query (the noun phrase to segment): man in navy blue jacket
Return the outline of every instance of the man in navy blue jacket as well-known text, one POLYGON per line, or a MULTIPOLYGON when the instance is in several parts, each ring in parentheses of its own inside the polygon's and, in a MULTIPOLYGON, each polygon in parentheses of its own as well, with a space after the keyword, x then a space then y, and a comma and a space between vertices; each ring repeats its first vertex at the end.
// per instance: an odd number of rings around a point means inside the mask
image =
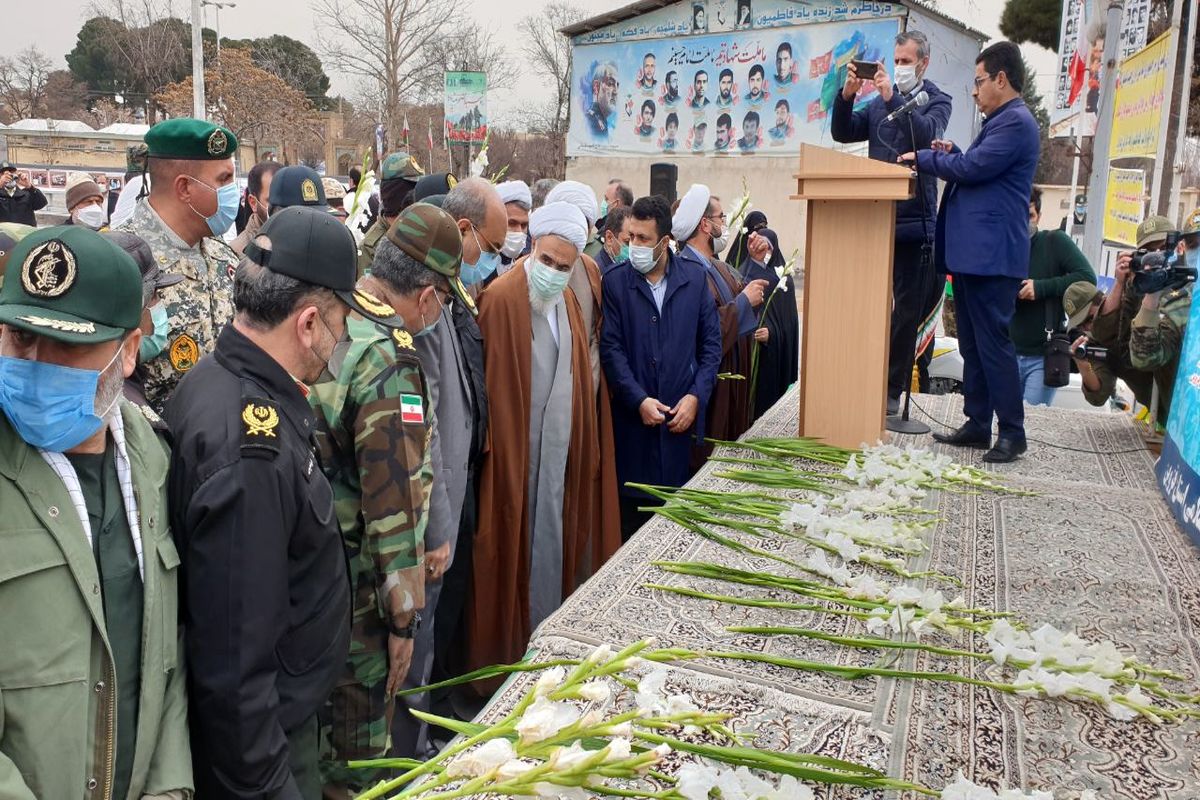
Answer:
MULTIPOLYGON (((937 267, 953 276, 960 351, 964 361, 963 377, 966 423, 950 434, 933 434, 940 442, 989 450, 983 460, 1002 463, 1013 461, 1026 450, 1021 386, 1015 350, 1008 332, 1021 282, 1027 277, 1029 257, 1028 226, 1028 200, 1039 155, 1039 125, 1020 97, 1026 76, 1018 45, 1003 40, 983 50, 977 58, 973 95, 985 118, 980 132, 966 153, 941 140, 915 154, 918 172, 934 175, 948 182, 937 220, 935 247, 937 267), (993 447, 990 439, 993 414, 999 419, 999 435, 993 447)), ((909 152, 901 160, 912 161, 914 154, 909 152)))
POLYGON ((626 540, 649 516, 637 511, 638 506, 651 504, 648 495, 625 486, 627 482, 680 486, 690 478, 689 460, 692 446, 703 437, 706 406, 714 388, 722 351, 721 330, 704 271, 672 255, 668 245, 672 224, 671 210, 663 197, 651 196, 635 200, 628 223, 630 238, 629 266, 610 270, 603 278, 603 323, 600 339, 600 355, 611 393, 617 474, 621 495, 622 535, 626 540))
MULTIPOLYGON (((862 109, 853 110, 854 99, 868 79, 858 76, 854 63, 849 65, 845 86, 835 99, 831 122, 832 139, 842 143, 869 141, 869 158, 893 163, 899 154, 927 148, 944 134, 951 114, 952 98, 924 77, 931 56, 927 36, 913 29, 897 35, 894 48, 895 82, 880 63, 872 82, 879 93, 862 109), (922 91, 927 92, 929 102, 890 122, 885 119, 922 91)), ((918 328, 926 312, 935 304, 942 285, 937 285, 931 252, 937 206, 937 179, 932 175, 920 175, 918 196, 897 203, 893 266, 893 305, 889 351, 888 414, 897 413, 901 394, 910 381, 918 328)))

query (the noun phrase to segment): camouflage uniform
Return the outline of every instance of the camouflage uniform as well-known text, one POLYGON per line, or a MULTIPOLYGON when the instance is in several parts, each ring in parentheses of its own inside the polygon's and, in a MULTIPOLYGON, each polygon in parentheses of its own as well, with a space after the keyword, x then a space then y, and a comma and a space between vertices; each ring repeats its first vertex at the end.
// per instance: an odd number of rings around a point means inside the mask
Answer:
POLYGON ((386 234, 389 226, 381 215, 367 231, 359 245, 359 253, 357 265, 358 273, 360 278, 369 272, 370 266, 373 261, 376 248, 379 242, 386 234))
POLYGON ((232 279, 240 258, 220 239, 205 236, 196 247, 189 247, 154 211, 147 198, 142 198, 131 219, 117 229, 136 234, 146 241, 163 272, 182 274, 187 280, 161 290, 160 295, 168 315, 170 332, 166 350, 146 363, 145 397, 152 407, 160 412, 181 377, 197 363, 202 355, 212 351, 222 327, 233 319, 232 279))
MULTIPOLYGON (((1133 320, 1129 345, 1129 357, 1134 368, 1153 373, 1160 392, 1160 408, 1169 410, 1187 322, 1191 311, 1192 289, 1191 285, 1164 295, 1157 311, 1141 310, 1133 320)), ((1158 421, 1165 422, 1165 416, 1158 421)))

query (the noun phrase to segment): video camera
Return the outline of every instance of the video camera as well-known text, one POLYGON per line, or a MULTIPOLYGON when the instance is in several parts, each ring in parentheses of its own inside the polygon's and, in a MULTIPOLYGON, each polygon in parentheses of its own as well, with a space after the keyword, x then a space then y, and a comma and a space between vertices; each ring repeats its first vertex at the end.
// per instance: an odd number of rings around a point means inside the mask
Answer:
POLYGON ((1181 236, 1180 232, 1174 231, 1168 234, 1163 250, 1152 252, 1144 248, 1135 251, 1130 264, 1133 290, 1140 294, 1151 294, 1167 290, 1177 290, 1196 280, 1196 270, 1186 266, 1183 259, 1175 252, 1181 236))
MULTIPOLYGON (((1071 354, 1073 358, 1091 361, 1104 361, 1108 359, 1109 352, 1109 348, 1098 346, 1090 343, 1090 341, 1072 350, 1071 354)), ((1073 329, 1068 334, 1068 338, 1073 341, 1086 335, 1083 330, 1073 329)))

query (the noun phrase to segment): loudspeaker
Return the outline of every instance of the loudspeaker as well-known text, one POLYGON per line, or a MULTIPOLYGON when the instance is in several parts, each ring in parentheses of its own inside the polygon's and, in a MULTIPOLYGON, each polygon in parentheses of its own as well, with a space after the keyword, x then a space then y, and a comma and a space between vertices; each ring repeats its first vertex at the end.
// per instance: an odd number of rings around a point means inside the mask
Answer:
POLYGON ((670 163, 655 163, 650 165, 650 194, 663 196, 669 204, 674 203, 677 197, 678 168, 676 164, 670 163))

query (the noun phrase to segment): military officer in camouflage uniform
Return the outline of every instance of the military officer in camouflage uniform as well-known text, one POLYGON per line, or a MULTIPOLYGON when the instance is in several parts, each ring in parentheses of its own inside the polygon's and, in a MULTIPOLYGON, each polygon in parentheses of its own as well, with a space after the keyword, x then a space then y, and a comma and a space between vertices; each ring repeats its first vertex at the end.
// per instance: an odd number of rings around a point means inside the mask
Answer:
POLYGON ((167 313, 169 330, 166 350, 146 362, 145 396, 150 405, 159 413, 181 377, 193 367, 205 353, 211 352, 222 327, 233 318, 232 281, 239 258, 221 238, 237 214, 238 194, 233 158, 238 139, 225 128, 195 119, 179 118, 158 123, 145 134, 151 190, 150 195, 139 200, 132 217, 117 229, 135 233, 147 243, 163 272, 185 276, 185 280, 161 292, 167 313))
POLYGON ((377 250, 371 274, 359 281, 360 296, 384 309, 393 306, 405 323, 402 330, 388 330, 352 314, 347 321, 349 338, 331 363, 327 379, 315 385, 309 399, 318 415, 318 433, 323 465, 331 484, 351 567, 353 614, 350 657, 323 717, 329 736, 322 768, 327 797, 348 797, 375 781, 371 773, 346 768, 345 761, 384 756, 397 692, 408 673, 425 598, 424 539, 433 474, 429 444, 433 428, 433 409, 413 338, 438 320, 459 268, 462 242, 453 219, 433 206, 418 203, 401 212, 377 250))
POLYGON ((379 217, 366 233, 359 247, 358 272, 360 277, 369 270, 378 244, 387 234, 397 216, 412 200, 410 196, 418 181, 424 174, 417 160, 405 151, 389 153, 381 163, 379 171, 380 212, 379 217))
MULTIPOLYGON (((1129 350, 1130 360, 1135 368, 1153 372, 1161 397, 1160 406, 1169 410, 1187 323, 1190 314, 1194 282, 1180 288, 1146 295, 1137 314, 1132 320, 1129 350)), ((1183 235, 1176 252, 1180 261, 1195 272, 1200 262, 1200 208, 1190 214, 1180 231, 1183 235)), ((1166 418, 1157 420, 1165 424, 1166 418)))

